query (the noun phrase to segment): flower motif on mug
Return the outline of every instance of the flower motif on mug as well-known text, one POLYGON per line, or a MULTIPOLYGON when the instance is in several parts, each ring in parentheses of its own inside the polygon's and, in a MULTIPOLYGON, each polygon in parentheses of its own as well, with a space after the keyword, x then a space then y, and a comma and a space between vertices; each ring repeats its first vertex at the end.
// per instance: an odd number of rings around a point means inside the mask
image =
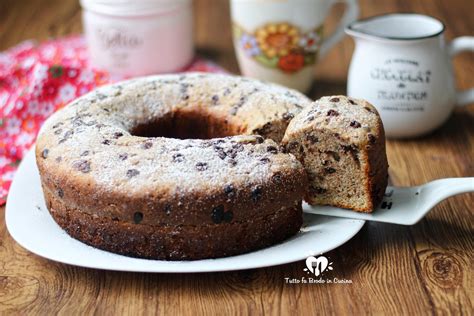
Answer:
POLYGON ((240 44, 244 50, 245 53, 250 57, 258 55, 262 52, 261 51, 258 45, 258 43, 255 37, 249 34, 243 34, 241 38, 240 39, 240 44))
POLYGON ((278 67, 282 70, 286 72, 294 72, 299 70, 304 67, 305 63, 305 58, 303 54, 299 53, 291 53, 287 55, 280 58, 278 62, 278 67))
POLYGON ((311 31, 313 32, 309 32, 303 36, 301 38, 299 43, 301 47, 302 47, 309 52, 317 52, 321 41, 321 37, 319 36, 317 32, 311 31))
POLYGON ((287 23, 282 23, 276 24, 268 24, 256 30, 256 34, 257 40, 261 49, 266 56, 270 58, 277 56, 281 57, 287 55, 292 48, 296 47, 299 39, 299 31, 296 27, 292 26, 287 23))
POLYGON ((246 55, 262 65, 269 68, 275 68, 288 73, 296 72, 307 66, 313 65, 316 61, 322 38, 322 26, 319 26, 306 32, 302 32, 299 28, 283 21, 282 23, 269 23, 257 28, 254 33, 248 32, 236 24, 233 25, 233 31, 236 42, 246 55))

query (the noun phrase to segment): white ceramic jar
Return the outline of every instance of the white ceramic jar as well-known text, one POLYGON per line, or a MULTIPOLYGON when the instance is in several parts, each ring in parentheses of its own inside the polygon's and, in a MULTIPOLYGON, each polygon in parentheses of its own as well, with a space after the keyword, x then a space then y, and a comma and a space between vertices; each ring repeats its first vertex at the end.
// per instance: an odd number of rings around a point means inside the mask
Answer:
POLYGON ((136 76, 158 73, 174 72, 181 69, 191 62, 193 55, 193 34, 192 4, 191 0, 80 0, 83 10, 83 23, 93 67, 106 70, 115 75, 136 76))

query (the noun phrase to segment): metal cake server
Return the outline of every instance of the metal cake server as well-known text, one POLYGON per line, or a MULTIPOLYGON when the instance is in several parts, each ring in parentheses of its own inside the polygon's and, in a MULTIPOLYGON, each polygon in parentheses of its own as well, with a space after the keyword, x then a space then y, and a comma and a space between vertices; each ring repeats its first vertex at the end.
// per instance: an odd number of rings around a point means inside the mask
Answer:
POLYGON ((409 187, 398 187, 388 186, 381 205, 372 213, 362 213, 329 206, 313 206, 303 203, 303 210, 305 213, 348 218, 405 225, 411 225, 415 224, 427 214, 433 207, 446 198, 459 194, 469 192, 474 192, 474 177, 468 177, 464 178, 448 178, 435 180, 419 186, 409 187))

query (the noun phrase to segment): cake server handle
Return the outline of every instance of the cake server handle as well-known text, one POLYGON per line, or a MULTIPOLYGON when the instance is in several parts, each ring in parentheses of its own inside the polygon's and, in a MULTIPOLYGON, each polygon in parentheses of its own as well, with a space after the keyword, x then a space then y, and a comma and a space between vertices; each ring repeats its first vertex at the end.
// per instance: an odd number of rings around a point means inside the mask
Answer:
POLYGON ((474 177, 467 177, 463 178, 450 178, 440 179, 429 182, 424 185, 420 186, 420 197, 425 198, 425 206, 427 209, 426 214, 430 210, 436 205, 447 198, 458 194, 470 192, 474 192, 474 177))

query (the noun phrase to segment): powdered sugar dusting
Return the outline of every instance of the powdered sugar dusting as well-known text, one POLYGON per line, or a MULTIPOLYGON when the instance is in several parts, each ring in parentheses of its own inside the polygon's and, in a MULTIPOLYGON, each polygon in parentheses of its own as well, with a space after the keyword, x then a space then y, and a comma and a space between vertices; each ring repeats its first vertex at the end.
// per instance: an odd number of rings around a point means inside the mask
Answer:
POLYGON ((312 104, 304 108, 290 123, 288 127, 287 134, 297 130, 317 128, 322 129, 336 133, 345 138, 350 139, 358 143, 364 143, 368 141, 368 135, 378 133, 378 128, 382 123, 377 111, 371 104, 364 100, 349 98, 345 96, 340 95, 336 96, 331 96, 323 97, 312 104))
POLYGON ((41 162, 52 171, 81 174, 105 189, 132 195, 137 193, 160 192, 177 196, 183 192, 197 192, 219 190, 226 184, 240 185, 251 183, 264 183, 277 173, 288 174, 300 169, 301 165, 293 156, 273 150, 279 146, 272 140, 264 140, 258 136, 238 136, 207 140, 184 140, 160 137, 152 138, 132 136, 129 131, 136 126, 180 108, 196 106, 207 107, 215 111, 225 112, 230 117, 246 122, 248 129, 243 133, 249 133, 271 121, 277 120, 284 121, 286 116, 294 116, 305 106, 309 104, 309 100, 299 93, 279 86, 248 79, 223 75, 212 75, 196 73, 184 75, 166 75, 133 80, 101 88, 77 100, 51 117, 43 127, 37 142, 37 150, 49 149, 48 158, 41 162), (81 169, 76 166, 88 166, 81 169))

